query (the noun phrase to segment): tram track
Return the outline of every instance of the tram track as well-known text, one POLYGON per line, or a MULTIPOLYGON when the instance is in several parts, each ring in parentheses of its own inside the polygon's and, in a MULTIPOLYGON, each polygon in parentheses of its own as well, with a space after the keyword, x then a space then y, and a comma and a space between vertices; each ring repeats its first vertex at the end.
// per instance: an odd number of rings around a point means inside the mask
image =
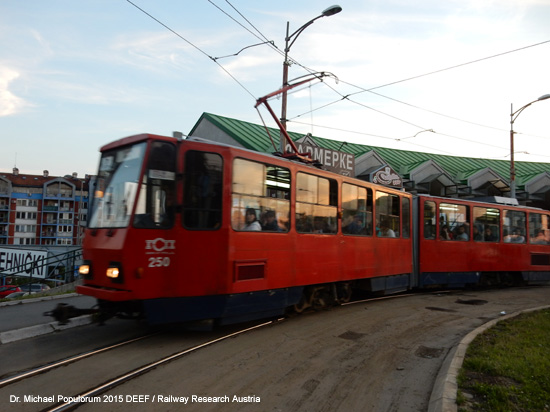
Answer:
POLYGON ((105 392, 161 366, 200 350, 236 336, 276 323, 281 320, 274 320, 268 322, 258 323, 237 329, 235 327, 218 331, 202 333, 191 332, 184 336, 172 336, 168 333, 158 332, 141 336, 34 368, 0 380, 0 396, 17 405, 19 411, 66 411, 75 409, 86 399, 99 397, 105 392))
MULTIPOLYGON (((119 396, 123 396, 122 402, 127 404, 126 395, 112 395, 120 392, 111 390, 126 383, 133 385, 140 381, 138 377, 149 380, 148 374, 154 370, 158 371, 177 360, 186 365, 186 356, 197 352, 203 356, 201 350, 229 340, 234 337, 271 325, 280 323, 281 319, 273 321, 221 328, 207 332, 164 333, 160 332, 148 334, 77 355, 55 362, 0 380, 0 395, 9 400, 11 396, 20 398, 21 402, 16 408, 21 411, 66 411, 75 409, 87 403, 86 399, 119 396), (23 402, 25 395, 29 396, 34 393, 39 394, 40 399, 23 402)), ((428 300, 423 307, 423 311, 433 312, 433 308, 443 308, 453 316, 457 316, 458 310, 456 304, 464 303, 464 299, 456 299, 449 295, 467 296, 469 302, 477 293, 470 294, 463 290, 439 290, 430 292, 416 293, 406 293, 388 296, 380 296, 354 300, 341 306, 341 313, 349 312, 346 306, 357 305, 387 300, 397 300, 405 302, 407 297, 415 300, 415 296, 425 295, 428 300), (443 299, 447 304, 435 304, 434 299, 443 299), (447 298, 437 297, 447 295, 447 298)), ((364 331, 351 328, 346 332, 337 336, 341 339, 361 339, 366 336, 364 331)), ((407 305, 397 302, 388 306, 384 304, 369 307, 369 311, 378 312, 383 308, 407 305)), ((294 323, 304 325, 305 315, 316 313, 312 311, 297 317, 284 328, 291 328, 294 323)), ((332 314, 320 314, 312 320, 336 317, 340 312, 337 306, 332 314)), ((145 391, 129 390, 122 393, 130 394, 145 393, 145 391)), ((224 354, 226 346, 221 346, 222 350, 213 349, 214 353, 224 354)), ((257 340, 256 334, 249 334, 247 339, 257 340)), ((192 371, 184 371, 185 366, 179 371, 187 375, 192 371)), ((226 344, 234 347, 235 342, 226 344)))
POLYGON ((266 322, 230 333, 203 343, 186 349, 145 365, 141 367, 86 391, 76 396, 69 398, 67 401, 53 407, 43 410, 49 412, 59 412, 73 410, 80 404, 86 402, 87 398, 96 397, 134 378, 142 375, 158 367, 183 357, 186 355, 231 338, 265 326, 271 325, 281 320, 266 322))
POLYGON ((44 373, 49 371, 92 356, 117 348, 151 337, 157 334, 157 333, 150 334, 131 339, 91 351, 80 354, 58 361, 34 368, 28 371, 23 372, 4 379, 0 380, 0 388, 7 386, 39 374, 44 373))

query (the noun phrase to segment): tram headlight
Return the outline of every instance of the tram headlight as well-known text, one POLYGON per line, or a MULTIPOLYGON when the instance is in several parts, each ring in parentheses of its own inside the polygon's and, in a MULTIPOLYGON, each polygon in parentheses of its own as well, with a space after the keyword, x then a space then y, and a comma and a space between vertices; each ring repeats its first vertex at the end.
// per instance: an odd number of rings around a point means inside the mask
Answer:
POLYGON ((90 271, 90 266, 88 265, 81 265, 78 270, 80 275, 85 276, 89 275, 90 271))
POLYGON ((121 263, 117 262, 110 262, 108 267, 106 271, 106 276, 116 283, 122 283, 123 281, 122 267, 121 263))
POLYGON ((115 279, 119 277, 120 271, 117 267, 111 267, 107 269, 106 273, 107 277, 109 277, 115 279))
POLYGON ((83 277, 85 279, 92 279, 93 275, 92 267, 91 262, 87 261, 85 261, 79 266, 78 271, 79 275, 83 277))

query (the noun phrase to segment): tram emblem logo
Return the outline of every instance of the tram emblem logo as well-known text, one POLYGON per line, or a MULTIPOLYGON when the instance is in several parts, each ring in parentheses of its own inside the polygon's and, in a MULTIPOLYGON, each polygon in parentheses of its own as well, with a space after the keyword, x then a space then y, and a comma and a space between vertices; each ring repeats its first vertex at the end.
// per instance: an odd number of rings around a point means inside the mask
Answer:
POLYGON ((148 250, 152 250, 156 252, 163 252, 169 250, 175 250, 175 246, 176 240, 168 240, 161 238, 157 238, 153 240, 146 240, 146 245, 145 249, 148 250))

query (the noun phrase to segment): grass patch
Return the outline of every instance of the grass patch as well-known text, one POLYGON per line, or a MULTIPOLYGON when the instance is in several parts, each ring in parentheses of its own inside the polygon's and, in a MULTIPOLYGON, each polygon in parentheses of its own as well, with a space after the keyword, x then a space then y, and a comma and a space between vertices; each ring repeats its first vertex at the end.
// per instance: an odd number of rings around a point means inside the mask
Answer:
POLYGON ((550 309, 536 312, 526 313, 501 322, 477 336, 469 346, 458 379, 459 393, 457 397, 459 411, 521 412, 550 411, 550 309))

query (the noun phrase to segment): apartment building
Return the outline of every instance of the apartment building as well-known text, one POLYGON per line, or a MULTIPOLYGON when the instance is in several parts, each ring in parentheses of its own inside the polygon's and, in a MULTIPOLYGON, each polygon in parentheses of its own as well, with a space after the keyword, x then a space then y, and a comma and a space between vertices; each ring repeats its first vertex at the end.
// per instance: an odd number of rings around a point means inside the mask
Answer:
POLYGON ((84 231, 87 218, 89 196, 88 191, 90 176, 83 178, 78 178, 76 173, 62 177, 56 176, 50 176, 46 169, 42 175, 21 174, 18 169, 14 168, 11 174, 0 172, 0 245, 38 245, 61 246, 80 245, 84 231))

